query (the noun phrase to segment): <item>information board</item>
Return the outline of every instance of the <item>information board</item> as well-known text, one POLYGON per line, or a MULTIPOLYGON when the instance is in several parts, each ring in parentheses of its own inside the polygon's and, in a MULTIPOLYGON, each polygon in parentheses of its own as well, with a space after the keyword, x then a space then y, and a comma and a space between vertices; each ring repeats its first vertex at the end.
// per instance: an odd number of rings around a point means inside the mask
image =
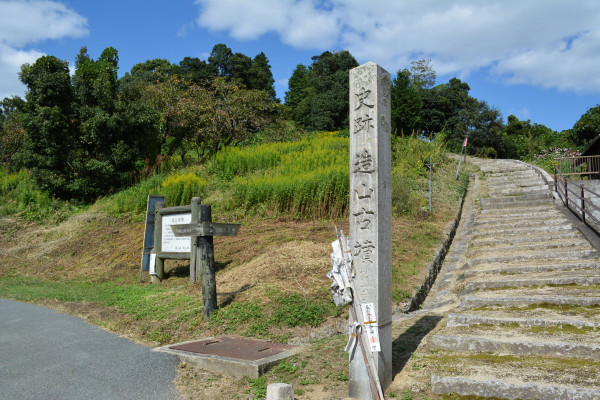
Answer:
POLYGON ((162 215, 162 229, 161 248, 161 252, 174 253, 187 253, 191 252, 191 236, 176 237, 171 229, 171 225, 183 224, 187 224, 191 223, 191 213, 182 213, 178 214, 162 215))

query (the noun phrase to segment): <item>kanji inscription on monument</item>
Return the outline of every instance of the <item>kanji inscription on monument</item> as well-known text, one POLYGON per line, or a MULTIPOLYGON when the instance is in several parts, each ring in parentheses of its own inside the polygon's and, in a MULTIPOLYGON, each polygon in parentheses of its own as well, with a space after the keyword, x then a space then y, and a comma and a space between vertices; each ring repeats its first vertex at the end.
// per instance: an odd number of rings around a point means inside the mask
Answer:
MULTIPOLYGON (((390 120, 390 98, 391 82, 389 73, 373 62, 369 62, 350 71, 350 239, 353 262, 356 269, 355 286, 355 300, 362 304, 368 304, 378 321, 361 321, 369 331, 370 339, 378 332, 378 344, 372 348, 378 375, 383 391, 390 385, 392 377, 392 327, 391 224, 391 143, 390 120)), ((349 382, 349 397, 360 399, 374 399, 363 358, 356 350, 351 356, 349 382)))

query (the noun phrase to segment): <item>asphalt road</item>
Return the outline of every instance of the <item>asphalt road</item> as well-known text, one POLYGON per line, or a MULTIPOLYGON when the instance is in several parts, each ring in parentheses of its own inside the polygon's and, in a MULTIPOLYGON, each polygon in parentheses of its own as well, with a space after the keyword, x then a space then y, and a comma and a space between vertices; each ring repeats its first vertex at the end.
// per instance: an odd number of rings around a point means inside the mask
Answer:
POLYGON ((93 399, 120 400, 181 399, 173 384, 176 374, 177 357, 171 355, 153 352, 147 347, 140 345, 91 325, 77 318, 42 307, 0 299, 0 400, 28 400, 32 399, 55 400, 82 400, 93 399))

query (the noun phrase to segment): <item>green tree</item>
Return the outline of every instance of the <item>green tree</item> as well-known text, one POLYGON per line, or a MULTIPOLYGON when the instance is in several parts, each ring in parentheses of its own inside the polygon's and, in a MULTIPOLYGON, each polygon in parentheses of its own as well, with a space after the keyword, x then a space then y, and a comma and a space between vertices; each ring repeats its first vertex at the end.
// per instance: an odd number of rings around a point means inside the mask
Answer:
POLYGON ((600 105, 587 110, 574 125, 572 132, 574 143, 579 146, 584 146, 600 134, 600 105))
POLYGON ((170 63, 167 59, 156 59, 150 60, 134 65, 129 73, 126 73, 119 81, 119 86, 121 90, 125 90, 136 82, 141 81, 152 83, 156 83, 164 80, 171 76, 185 75, 184 69, 179 65, 170 63))
POLYGON ((308 68, 302 64, 298 64, 292 74, 288 81, 288 91, 285 92, 284 100, 286 105, 290 110, 292 119, 298 122, 301 122, 302 116, 306 113, 304 110, 300 110, 299 107, 304 98, 307 97, 307 92, 309 88, 308 73, 308 68))
POLYGON ((349 70, 359 65, 348 51, 333 52, 326 51, 320 55, 312 57, 312 64, 306 71, 306 77, 302 76, 302 67, 298 66, 292 75, 290 87, 286 102, 290 108, 294 120, 312 130, 328 130, 343 129, 348 127, 349 109, 349 70), (302 79, 306 79, 306 87, 302 88, 304 83, 302 79))
POLYGON ((265 54, 262 52, 254 57, 248 79, 247 86, 250 89, 265 90, 272 101, 276 101, 276 92, 274 86, 275 83, 268 59, 265 54))
POLYGON ((146 160, 152 163, 158 151, 153 116, 143 104, 120 99, 117 76, 118 54, 114 48, 109 47, 103 51, 98 60, 91 59, 84 47, 77 56, 75 73, 72 83, 69 74, 68 63, 49 56, 40 58, 32 65, 23 65, 20 76, 28 88, 24 110, 23 123, 27 133, 21 157, 22 165, 30 169, 33 176, 41 187, 60 197, 90 200, 112 191, 122 185, 127 174, 135 174, 136 166, 146 160))
POLYGON ((19 164, 29 169, 40 187, 62 197, 69 197, 73 195, 69 185, 69 178, 74 172, 73 167, 69 162, 72 158, 73 149, 78 143, 78 138, 73 93, 68 63, 53 56, 42 56, 32 65, 24 64, 19 75, 21 81, 27 86, 26 101, 23 112, 23 125, 27 133, 23 148, 19 156, 19 164))
POLYGON ((196 57, 185 57, 179 64, 181 70, 182 78, 183 78, 197 85, 205 85, 217 76, 218 71, 216 66, 209 63, 196 57))
POLYGON ((430 89, 434 87, 436 79, 436 74, 431 63, 431 59, 422 59, 420 60, 412 61, 411 63, 410 74, 412 81, 413 86, 421 90, 430 89))
POLYGON ((456 78, 451 78, 448 83, 439 85, 430 89, 422 89, 420 93, 423 104, 422 108, 423 132, 426 136, 431 137, 444 130, 448 133, 448 137, 451 141, 451 148, 453 143, 462 143, 467 132, 468 123, 465 119, 465 115, 461 116, 461 111, 469 107, 476 107, 468 94, 470 88, 467 84, 456 78))
POLYGON ((498 109, 491 107, 484 101, 480 101, 469 96, 466 107, 459 111, 459 117, 466 132, 469 136, 469 145, 466 150, 471 154, 486 157, 502 157, 505 151, 501 133, 504 128, 501 114, 498 109))
POLYGON ((266 91, 253 89, 243 89, 233 83, 221 78, 217 78, 209 91, 198 88, 192 88, 190 95, 197 101, 192 113, 199 118, 194 123, 196 130, 195 142, 198 147, 202 147, 207 156, 215 154, 221 147, 238 143, 246 139, 251 135, 277 122, 282 114, 282 106, 276 102, 271 101, 270 97, 266 91))
POLYGON ((420 133, 422 122, 421 112, 423 103, 419 94, 419 90, 413 84, 411 78, 410 71, 406 69, 398 71, 396 78, 392 81, 391 94, 391 110, 392 130, 397 135, 405 136, 414 133, 420 133))
POLYGON ((573 146, 567 133, 558 133, 541 124, 533 123, 529 120, 525 121, 521 121, 515 115, 509 115, 506 126, 503 133, 503 141, 506 152, 504 156, 508 158, 514 158, 524 160, 531 160, 535 154, 539 154, 544 149, 555 147, 565 148, 573 146))
POLYGON ((225 77, 231 77, 232 74, 231 57, 233 54, 232 50, 224 44, 221 43, 214 46, 208 60, 210 64, 217 68, 217 72, 218 76, 225 77))

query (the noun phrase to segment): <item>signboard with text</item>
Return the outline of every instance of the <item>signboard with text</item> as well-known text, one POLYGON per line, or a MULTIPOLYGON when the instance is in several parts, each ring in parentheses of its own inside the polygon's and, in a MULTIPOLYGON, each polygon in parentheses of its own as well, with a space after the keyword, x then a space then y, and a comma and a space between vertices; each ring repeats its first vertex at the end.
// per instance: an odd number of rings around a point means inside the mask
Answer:
POLYGON ((183 213, 179 214, 162 215, 162 222, 161 252, 166 253, 189 253, 191 250, 191 236, 175 236, 171 228, 171 225, 187 224, 191 223, 191 213, 183 213))

